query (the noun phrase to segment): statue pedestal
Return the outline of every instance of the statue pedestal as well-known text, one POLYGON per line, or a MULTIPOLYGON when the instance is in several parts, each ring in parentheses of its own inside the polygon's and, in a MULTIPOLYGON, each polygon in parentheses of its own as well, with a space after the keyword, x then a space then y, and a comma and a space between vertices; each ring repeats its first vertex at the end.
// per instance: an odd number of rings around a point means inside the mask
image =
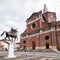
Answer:
POLYGON ((7 42, 9 46, 8 47, 8 54, 6 58, 16 58, 16 56, 14 54, 14 43, 11 41, 6 41, 6 44, 7 42))

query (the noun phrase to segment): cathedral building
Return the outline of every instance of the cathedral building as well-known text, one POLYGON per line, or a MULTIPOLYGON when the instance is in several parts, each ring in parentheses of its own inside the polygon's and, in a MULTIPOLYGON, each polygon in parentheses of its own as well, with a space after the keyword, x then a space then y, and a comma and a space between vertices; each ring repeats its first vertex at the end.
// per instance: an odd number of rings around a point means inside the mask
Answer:
POLYGON ((26 30, 22 33, 21 34, 20 42, 21 44, 21 49, 27 49, 25 50, 36 49, 56 49, 60 50, 60 21, 56 21, 56 13, 54 12, 47 11, 49 10, 47 9, 46 5, 44 5, 43 11, 36 12, 31 15, 26 21, 26 30))

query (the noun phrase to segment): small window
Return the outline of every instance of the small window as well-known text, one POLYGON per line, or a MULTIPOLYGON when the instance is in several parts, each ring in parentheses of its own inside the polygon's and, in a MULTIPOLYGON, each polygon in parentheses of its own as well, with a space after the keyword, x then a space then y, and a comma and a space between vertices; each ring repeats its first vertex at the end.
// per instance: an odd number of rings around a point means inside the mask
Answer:
POLYGON ((48 40, 49 38, 49 36, 45 36, 45 40, 48 40))
POLYGON ((34 27, 36 26, 34 22, 32 25, 32 28, 36 28, 34 27))

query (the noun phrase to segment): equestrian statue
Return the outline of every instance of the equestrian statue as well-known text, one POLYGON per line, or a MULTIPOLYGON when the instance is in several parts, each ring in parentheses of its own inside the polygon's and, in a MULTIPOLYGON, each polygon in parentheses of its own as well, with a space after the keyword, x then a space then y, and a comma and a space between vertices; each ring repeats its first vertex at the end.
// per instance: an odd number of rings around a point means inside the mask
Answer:
POLYGON ((5 31, 0 35, 2 36, 5 32, 6 38, 5 36, 5 41, 7 37, 9 41, 10 39, 11 37, 13 41, 13 37, 15 42, 16 38, 18 41, 17 35, 17 31, 18 33, 17 29, 13 29, 13 27, 11 27, 11 30, 9 32, 5 31))

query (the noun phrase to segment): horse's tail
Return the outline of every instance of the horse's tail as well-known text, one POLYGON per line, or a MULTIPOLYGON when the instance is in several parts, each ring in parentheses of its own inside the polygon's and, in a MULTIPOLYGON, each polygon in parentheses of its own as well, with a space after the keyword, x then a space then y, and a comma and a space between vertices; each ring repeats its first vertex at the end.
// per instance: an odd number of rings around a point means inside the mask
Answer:
POLYGON ((1 35, 1 36, 5 33, 7 32, 5 30, 1 35))

